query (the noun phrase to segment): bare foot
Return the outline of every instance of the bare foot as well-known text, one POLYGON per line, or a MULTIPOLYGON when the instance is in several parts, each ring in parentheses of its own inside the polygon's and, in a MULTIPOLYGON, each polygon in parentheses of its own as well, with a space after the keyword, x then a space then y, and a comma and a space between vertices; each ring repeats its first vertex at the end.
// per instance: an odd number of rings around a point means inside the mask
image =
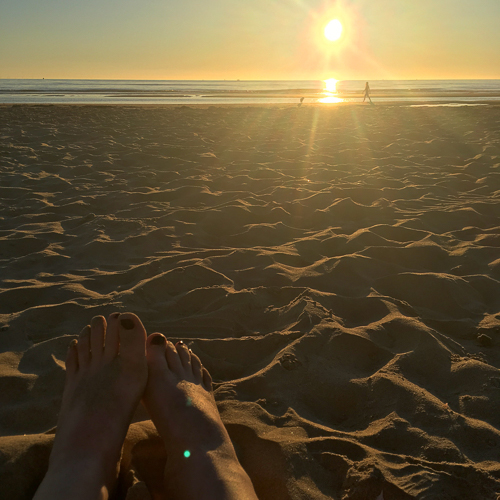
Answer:
POLYGON ((145 355, 146 332, 139 318, 131 313, 114 313, 108 319, 108 324, 102 315, 94 317, 90 326, 86 326, 80 334, 78 341, 73 341, 68 351, 66 362, 66 381, 54 444, 49 461, 49 469, 35 496, 35 500, 48 499, 107 499, 112 491, 117 475, 122 446, 130 421, 143 393, 147 379, 147 367, 145 355))
POLYGON ((167 461, 164 478, 166 493, 173 498, 194 500, 198 499, 211 500, 237 499, 242 500, 257 499, 251 480, 239 463, 232 443, 219 415, 213 395, 211 377, 198 358, 181 341, 175 346, 160 334, 154 334, 147 338, 148 381, 143 400, 164 443, 167 453, 167 461))

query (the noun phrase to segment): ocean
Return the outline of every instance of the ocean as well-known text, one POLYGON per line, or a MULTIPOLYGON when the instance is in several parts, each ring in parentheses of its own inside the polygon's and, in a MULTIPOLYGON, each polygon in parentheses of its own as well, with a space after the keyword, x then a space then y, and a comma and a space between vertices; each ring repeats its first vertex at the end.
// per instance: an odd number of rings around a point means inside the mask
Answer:
MULTIPOLYGON (((68 80, 0 79, 0 103, 7 104, 165 104, 236 104, 297 103, 299 98, 304 97, 304 103, 319 102, 329 103, 344 102, 358 102, 362 99, 365 82, 352 80, 334 81, 307 80, 255 81, 205 80, 68 80)), ((371 96, 377 102, 408 102, 425 104, 442 103, 461 105, 500 101, 500 80, 370 80, 371 96)))

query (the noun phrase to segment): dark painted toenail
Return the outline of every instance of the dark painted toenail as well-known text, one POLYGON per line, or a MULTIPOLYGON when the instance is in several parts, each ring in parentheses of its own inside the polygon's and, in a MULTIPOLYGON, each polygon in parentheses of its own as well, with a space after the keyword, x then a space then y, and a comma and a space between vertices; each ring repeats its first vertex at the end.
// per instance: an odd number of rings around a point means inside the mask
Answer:
POLYGON ((164 345, 166 342, 165 336, 157 335, 153 337, 150 343, 152 344, 150 345, 164 345))
POLYGON ((129 330, 133 329, 135 325, 133 320, 125 318, 127 319, 124 319, 120 320, 122 327, 128 330, 129 330))

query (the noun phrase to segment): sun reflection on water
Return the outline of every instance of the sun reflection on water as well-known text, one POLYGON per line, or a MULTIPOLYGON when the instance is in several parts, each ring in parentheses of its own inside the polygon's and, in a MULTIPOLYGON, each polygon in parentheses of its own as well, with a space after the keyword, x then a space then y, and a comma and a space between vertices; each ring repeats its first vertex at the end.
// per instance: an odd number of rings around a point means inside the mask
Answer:
POLYGON ((334 79, 335 78, 331 78, 324 81, 325 83, 325 88, 327 92, 336 93, 336 87, 338 80, 334 79))
POLYGON ((325 91, 322 93, 326 96, 317 100, 322 103, 339 103, 346 102, 346 100, 338 96, 336 87, 338 82, 339 81, 333 78, 329 78, 331 79, 324 80, 325 86, 325 91))
POLYGON ((346 102, 346 100, 342 98, 333 96, 329 96, 322 98, 318 99, 318 102, 323 103, 339 103, 346 102))

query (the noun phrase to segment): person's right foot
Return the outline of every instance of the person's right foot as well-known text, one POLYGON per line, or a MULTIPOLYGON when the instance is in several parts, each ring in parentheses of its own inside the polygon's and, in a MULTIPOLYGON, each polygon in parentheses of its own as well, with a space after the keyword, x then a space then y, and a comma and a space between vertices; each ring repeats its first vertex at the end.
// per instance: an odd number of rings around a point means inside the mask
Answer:
POLYGON ((162 335, 156 333, 147 338, 148 381, 143 399, 145 405, 164 443, 167 453, 164 481, 166 492, 174 498, 194 500, 198 499, 211 500, 220 500, 229 499, 248 500, 257 498, 250 479, 239 463, 232 443, 222 422, 213 396, 211 377, 198 358, 181 341, 175 346, 162 335))

